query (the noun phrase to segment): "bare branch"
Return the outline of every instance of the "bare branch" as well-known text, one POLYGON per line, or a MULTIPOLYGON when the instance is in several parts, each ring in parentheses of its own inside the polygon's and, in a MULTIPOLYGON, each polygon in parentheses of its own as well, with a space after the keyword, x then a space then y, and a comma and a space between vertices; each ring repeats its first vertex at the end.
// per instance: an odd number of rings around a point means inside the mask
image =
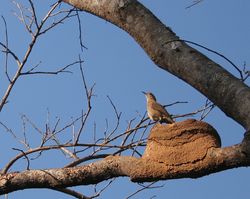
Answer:
POLYGON ((191 116, 195 115, 199 113, 202 113, 200 120, 203 120, 207 115, 215 106, 215 105, 210 102, 208 103, 207 103, 201 108, 193 112, 179 115, 174 115, 173 118, 177 118, 191 116), (207 111, 208 110, 210 111, 207 111))
MULTIPOLYGON (((41 151, 45 151, 55 149, 60 149, 62 147, 66 147, 66 145, 56 145, 52 146, 45 146, 32 149, 27 150, 29 151, 23 152, 19 154, 7 163, 7 165, 3 168, 1 173, 7 173, 11 166, 18 160, 23 157, 33 153, 41 151)), ((69 144, 68 146, 70 146, 69 144)))
POLYGON ((4 44, 1 42, 0 43, 0 47, 1 45, 4 49, 3 52, 6 53, 10 54, 16 61, 18 66, 22 65, 21 64, 21 63, 17 55, 12 51, 4 44))
POLYGON ((46 15, 42 20, 40 26, 40 27, 44 26, 42 25, 45 24, 45 23, 50 17, 55 9, 60 5, 61 1, 60 0, 58 1, 51 6, 51 8, 46 15))
POLYGON ((153 186, 156 182, 157 184, 157 181, 153 181, 155 182, 152 182, 145 186, 142 184, 140 184, 138 185, 142 186, 142 188, 137 190, 137 191, 133 193, 127 197, 125 198, 127 199, 131 198, 137 194, 147 189, 150 189, 161 188, 165 185, 157 186, 153 186))
POLYGON ((27 161, 27 165, 26 170, 30 170, 30 161, 26 154, 23 150, 15 148, 11 148, 14 150, 21 152, 27 161))
MULTIPOLYGON (((124 139, 122 141, 121 146, 124 146, 126 142, 131 134, 132 133, 127 133, 129 134, 124 135, 124 139)), ((128 122, 128 126, 126 130, 130 130, 133 122, 135 119, 134 117, 133 119, 132 119, 128 122)), ((141 120, 141 121, 145 118, 146 114, 147 113, 145 113, 141 120)))
POLYGON ((21 22, 22 23, 24 24, 25 28, 28 32, 29 33, 30 33, 33 38, 34 36, 34 34, 32 30, 32 26, 34 21, 34 13, 31 12, 33 11, 27 8, 25 8, 20 4, 15 1, 12 1, 15 6, 16 6, 19 11, 19 14, 15 13, 17 17, 21 22), (30 14, 25 14, 28 12, 30 14), (29 22, 26 21, 28 20, 29 22))
MULTIPOLYGON (((146 115, 146 111, 143 116, 139 122, 138 122, 134 129, 134 130, 130 128, 132 120, 131 122, 130 120, 127 131, 128 132, 125 136, 122 142, 121 146, 124 146, 127 141, 132 134, 134 133, 134 134, 130 142, 133 143, 135 136, 138 133, 136 132, 140 129, 135 128, 138 127, 139 127, 147 120, 146 115), (133 131, 128 131, 128 130, 132 130, 133 131)), ((146 124, 144 129, 141 135, 141 136, 138 141, 138 145, 136 145, 133 149, 132 155, 133 157, 134 153, 137 153, 138 154, 136 150, 136 149, 139 145, 139 144, 143 139, 143 137, 148 127, 152 124, 151 121, 147 121, 149 122, 146 124)), ((141 156, 140 153, 139 156, 141 156)))
POLYGON ((192 4, 186 7, 186 9, 188 9, 198 4, 199 3, 200 3, 204 0, 194 0, 192 4))
POLYGON ((64 167, 64 168, 73 167, 78 165, 82 163, 87 161, 92 160, 103 158, 105 158, 111 155, 109 154, 100 154, 96 155, 91 155, 77 160, 72 162, 72 163, 69 164, 64 167))
POLYGON ((34 71, 34 69, 35 69, 39 66, 37 65, 35 66, 26 72, 23 72, 19 75, 38 75, 36 74, 40 75, 42 74, 45 75, 56 75, 60 73, 73 73, 70 71, 65 70, 72 66, 76 64, 79 64, 80 62, 81 61, 76 61, 74 62, 69 64, 55 71, 34 71))
POLYGON ((23 60, 20 64, 18 70, 17 69, 16 73, 10 83, 1 101, 0 106, 0 111, 1 113, 2 109, 6 102, 13 88, 15 83, 20 76, 22 70, 27 61, 30 54, 36 41, 37 37, 34 37, 29 46, 28 50, 26 52, 25 56, 23 60))
POLYGON ((55 187, 50 189, 61 192, 69 195, 79 199, 92 199, 74 190, 65 188, 64 188, 55 187))
POLYGON ((35 123, 31 121, 27 115, 23 114, 21 114, 21 118, 23 121, 24 123, 26 121, 27 122, 41 135, 45 134, 44 133, 43 130, 40 129, 35 123))
MULTIPOLYGON (((5 73, 7 78, 10 83, 11 81, 11 80, 8 73, 8 52, 9 51, 5 50, 5 73)), ((5 37, 6 49, 8 49, 8 33, 7 24, 5 18, 2 16, 1 16, 4 23, 5 29, 5 37)))
MULTIPOLYGON (((30 21, 29 25, 26 21, 23 9, 18 3, 14 2, 20 12, 20 16, 17 17, 24 23, 27 30, 32 36, 32 39, 26 52, 21 62, 18 58, 5 44, 1 43, 0 44, 4 48, 6 52, 11 54, 17 62, 18 64, 18 68, 7 89, 6 90, 4 95, 0 103, 0 113, 2 110, 4 105, 5 105, 8 98, 18 78, 22 75, 27 74, 22 72, 24 67, 25 66, 28 59, 38 38, 41 34, 43 34, 57 25, 66 19, 71 16, 70 15, 71 11, 63 17, 57 22, 53 23, 52 25, 47 28, 43 30, 43 28, 46 22, 50 17, 55 9, 60 5, 61 1, 56 2, 51 8, 46 15, 42 20, 40 24, 38 24, 36 16, 33 15, 37 14, 35 12, 34 4, 30 1, 29 1, 32 8, 31 9, 32 16, 31 17, 27 16, 27 17, 30 21), (31 31, 33 30, 31 28, 34 21, 35 21, 37 27, 35 31, 31 31)), ((66 70, 65 69, 65 68, 63 69, 55 72, 58 73, 66 70)), ((36 72, 36 74, 44 74, 44 72, 36 72)), ((50 74, 50 72, 45 72, 45 74, 50 74)), ((31 70, 29 74, 32 74, 31 70)))
POLYGON ((27 150, 28 149, 30 148, 26 134, 26 124, 25 120, 21 117, 22 118, 23 132, 24 142, 26 146, 27 150))
POLYGON ((115 133, 119 126, 120 122, 121 115, 122 113, 120 112, 118 113, 117 109, 113 102, 109 96, 107 96, 108 99, 114 111, 116 116, 116 121, 117 119, 116 124, 114 128, 109 134, 110 135, 107 135, 106 139, 110 139, 111 136, 115 133))
POLYGON ((79 199, 92 199, 89 197, 85 196, 82 194, 71 189, 63 188, 54 188, 52 189, 66 194, 67 194, 79 199))
POLYGON ((31 4, 32 14, 32 19, 33 17, 37 30, 39 27, 39 26, 36 13, 33 1, 31 0, 29 0, 30 6, 31 4))
POLYGON ((100 196, 102 192, 108 188, 113 182, 115 179, 115 178, 111 180, 104 186, 104 187, 97 192, 96 187, 96 185, 93 186, 95 186, 95 190, 96 194, 90 198, 95 198, 100 196))
MULTIPOLYGON (((46 143, 45 142, 51 139, 58 145, 62 145, 61 144, 59 140, 56 136, 56 130, 60 120, 60 118, 58 118, 52 131, 50 128, 50 112, 48 111, 47 115, 46 131, 44 138, 44 141, 42 145, 46 143)), ((77 159, 79 158, 69 150, 64 147, 62 147, 60 148, 63 153, 66 156, 67 155, 72 158, 77 159)))
MULTIPOLYGON (((116 139, 128 134, 131 134, 135 131, 141 129, 143 129, 156 122, 152 122, 152 123, 150 122, 149 124, 145 124, 143 125, 140 121, 133 129, 129 129, 118 135, 110 139, 105 141, 105 144, 107 144, 115 140, 116 140, 116 139)), ((147 117, 146 119, 142 120, 143 122, 149 119, 147 117)))
MULTIPOLYGON (((139 156, 139 157, 143 156, 137 151, 137 148, 140 144, 140 142, 144 140, 144 137, 147 130, 149 126, 150 122, 148 122, 148 126, 143 130, 140 137, 137 142, 138 142, 138 143, 133 149, 132 155, 133 157, 136 152, 139 156)), ((137 131, 136 130, 132 139, 132 143, 133 142, 137 131)))
POLYGON ((130 177, 132 181, 137 182, 156 181, 184 177, 195 178, 208 174, 235 167, 250 165, 250 159, 246 157, 245 152, 248 153, 242 145, 234 145, 234 146, 223 148, 210 148, 207 153, 205 159, 207 160, 200 160, 192 170, 186 169, 186 164, 178 165, 166 165, 159 162, 152 161, 142 158, 137 158, 126 156, 110 156, 100 161, 77 167, 53 169, 32 170, 20 172, 14 172, 6 174, 2 173, 0 177, 0 194, 3 194, 22 189, 26 189, 42 187, 47 188, 61 187, 63 188, 72 186, 94 184, 98 183, 105 180, 120 176, 126 176, 130 177), (206 164, 208 160, 210 164, 206 164))
MULTIPOLYGON (((69 143, 65 143, 67 144, 55 145, 45 146, 41 146, 36 148, 30 149, 24 152, 19 154, 7 163, 3 169, 2 168, 2 173, 7 173, 11 166, 18 160, 23 157, 24 157, 24 153, 27 157, 27 155, 38 152, 43 151, 53 150, 57 150, 66 147, 85 147, 90 148, 96 146, 96 147, 105 148, 117 148, 121 150, 122 151, 126 150, 138 145, 138 143, 131 143, 127 146, 110 145, 106 144, 85 143, 79 144, 80 143, 75 144, 69 143)), ((70 167, 72 165, 76 165, 89 160, 98 158, 105 157, 108 155, 106 154, 102 154, 104 155, 91 156, 80 159, 66 166, 66 167, 70 167)), ((117 154, 121 152, 118 150, 118 151, 114 153, 112 154, 117 154)))
POLYGON ((91 99, 93 95, 93 89, 95 85, 95 84, 89 89, 88 89, 84 74, 82 64, 83 61, 81 59, 79 55, 79 65, 82 79, 84 90, 85 88, 85 92, 87 100, 87 104, 88 108, 86 114, 85 113, 83 118, 82 116, 82 121, 81 126, 76 136, 75 144, 77 144, 79 142, 80 136, 82 132, 84 126, 91 111, 91 99))
POLYGON ((177 101, 170 104, 164 105, 162 106, 165 108, 169 106, 172 106, 176 104, 178 104, 189 103, 186 101, 177 101))
POLYGON ((86 49, 88 48, 84 45, 83 44, 82 32, 81 21, 79 14, 79 12, 80 11, 76 10, 76 14, 78 23, 79 35, 79 39, 81 50, 82 52, 84 47, 84 49, 86 49))
MULTIPOLYGON (((44 34, 48 31, 52 29, 58 25, 63 23, 65 20, 70 18, 76 16, 76 14, 71 14, 74 10, 75 9, 70 9, 72 10, 69 10, 67 14, 59 20, 52 23, 50 26, 43 30, 39 33, 40 35, 44 34)), ((46 21, 45 19, 44 22, 46 21)))
POLYGON ((22 144, 27 148, 29 148, 29 146, 26 142, 26 140, 22 140, 18 138, 14 132, 2 122, 0 120, 0 125, 3 126, 6 131, 6 132, 10 133, 13 137, 15 139, 20 143, 22 144))
MULTIPOLYGON (((58 134, 57 129, 60 119, 61 118, 58 118, 52 131, 50 129, 49 118, 46 124, 46 130, 44 131, 38 128, 36 124, 30 120, 27 116, 23 114, 21 117, 23 121, 24 125, 26 120, 40 135, 42 135, 41 143, 40 147, 42 147, 47 141, 52 140, 58 145, 62 145, 58 139, 57 140, 56 134, 58 134)), ((72 153, 72 152, 67 149, 63 147, 60 147, 61 151, 66 155, 66 154, 70 156, 69 157, 77 159, 77 156, 72 153)), ((32 158, 34 159, 38 158, 41 154, 40 152, 39 154, 36 158, 32 158)), ((49 116, 49 113, 48 114, 49 116)))
POLYGON ((205 104, 204 108, 200 117, 200 120, 202 120, 216 107, 215 104, 214 104, 210 101, 207 99, 205 103, 205 104))
POLYGON ((249 78, 250 74, 250 72, 248 69, 247 71, 246 62, 244 62, 243 66, 243 70, 242 70, 245 75, 244 79, 242 80, 245 81, 249 78))
MULTIPOLYGON (((73 153, 69 150, 64 147, 60 147, 61 151, 66 155, 67 154, 70 158, 77 159, 79 158, 73 153)), ((57 145, 62 145, 55 135, 52 133, 50 134, 52 134, 52 138, 55 142, 57 145)))

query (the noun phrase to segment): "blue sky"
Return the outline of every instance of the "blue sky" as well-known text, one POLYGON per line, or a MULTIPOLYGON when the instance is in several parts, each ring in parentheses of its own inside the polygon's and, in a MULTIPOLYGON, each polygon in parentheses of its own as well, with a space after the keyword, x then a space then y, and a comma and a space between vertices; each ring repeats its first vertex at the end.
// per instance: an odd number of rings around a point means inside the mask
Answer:
MULTIPOLYGON (((90 141, 93 137, 93 127, 96 123, 97 137, 102 137, 108 120, 109 128, 113 128, 115 121, 114 113, 107 98, 108 94, 122 114, 120 130, 124 130, 129 120, 145 113, 146 100, 140 91, 152 91, 160 103, 167 104, 177 101, 188 101, 188 104, 180 104, 167 108, 171 114, 182 114, 194 111, 204 105, 206 98, 201 94, 181 80, 157 67, 134 40, 126 33, 108 22, 86 13, 81 13, 84 45, 88 48, 81 53, 78 38, 78 30, 76 20, 72 19, 40 38, 28 63, 33 66, 40 62, 40 70, 54 70, 77 60, 80 52, 84 62, 83 66, 87 82, 89 86, 96 84, 94 90, 95 95, 92 102, 93 109, 86 128, 83 139, 90 141)), ((191 4, 191 0, 168 1, 164 0, 142 0, 141 2, 147 7, 164 23, 183 39, 196 42, 223 54, 242 69, 244 62, 249 67, 250 59, 249 54, 250 34, 249 14, 250 2, 245 0, 235 1, 231 0, 225 1, 206 0, 190 9, 184 8, 191 4)), ((81 110, 87 110, 86 100, 78 67, 71 67, 73 74, 63 74, 55 76, 23 76, 17 83, 9 99, 8 103, 0 115, 0 121, 11 127, 18 137, 22 137, 22 124, 21 115, 24 114, 32 120, 39 128, 44 129, 49 109, 51 125, 59 118, 61 119, 61 127, 81 114, 81 110)), ((179 199, 184 197, 189 198, 225 198, 232 199, 237 197, 243 199, 249 197, 248 186, 250 175, 249 168, 240 168, 221 172, 197 179, 183 179, 160 182, 156 185, 166 185, 162 188, 147 190, 135 196, 134 198, 149 198, 155 195, 158 198, 164 198, 179 199)), ((16 8, 9 0, 1 0, 0 15, 4 16, 8 25, 10 48, 20 56, 24 54, 30 39, 23 26, 14 15, 16 8)), ((217 108, 204 120, 216 128, 221 137, 223 146, 239 143, 243 137, 244 129, 217 108)), ((119 178, 108 190, 104 192, 101 198, 125 198, 140 187, 136 184, 131 183, 128 178, 119 178)), ((22 146, 17 142, 2 128, 0 144, 5 151, 0 152, 0 166, 5 165, 17 152, 10 148, 22 146)), ((69 198, 69 196, 49 190, 26 190, 10 194, 8 198, 69 198)), ((58 152, 54 152, 50 155, 46 155, 36 161, 32 162, 32 168, 58 167, 64 165, 66 159, 58 152)), ((215 61, 237 76, 236 71, 223 59, 202 49, 198 49, 215 61)), ((36 147, 40 142, 41 136, 30 127, 26 127, 31 147, 36 147)), ((39 17, 44 16, 52 2, 45 0, 36 2, 39 17)), ((0 91, 1 97, 6 88, 7 82, 3 72, 5 68, 1 66, 0 91)), ((76 188, 89 196, 93 186, 76 188)), ((0 20, 0 41, 4 42, 4 25, 0 20)), ((24 170, 25 161, 21 160, 13 169, 24 170)), ((66 140, 72 135, 67 131, 61 138, 66 140)), ((10 70, 15 70, 14 62, 10 62, 10 70)), ((2 66, 5 58, 0 54, 0 62, 2 66)), ((98 188, 106 184, 101 183, 98 188)))

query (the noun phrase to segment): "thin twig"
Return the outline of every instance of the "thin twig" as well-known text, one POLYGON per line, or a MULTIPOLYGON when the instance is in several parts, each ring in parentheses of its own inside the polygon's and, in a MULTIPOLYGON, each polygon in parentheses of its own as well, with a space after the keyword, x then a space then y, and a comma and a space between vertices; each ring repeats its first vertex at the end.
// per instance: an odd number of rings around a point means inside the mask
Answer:
MULTIPOLYGON (((140 123, 135 127, 132 129, 127 130, 124 132, 106 141, 105 140, 105 144, 107 144, 117 139, 118 138, 123 136, 127 134, 130 134, 139 129, 143 129, 156 122, 151 122, 148 124, 143 125, 140 123)), ((150 118, 146 118, 146 119, 141 120, 144 122, 148 120, 150 118)))
POLYGON ((28 149, 30 148, 29 145, 28 140, 26 134, 26 124, 25 120, 21 120, 23 121, 22 125, 23 123, 23 132, 24 142, 28 149))
POLYGON ((21 152, 27 161, 27 165, 26 170, 30 170, 30 161, 26 154, 23 150, 15 148, 11 148, 14 150, 21 152))
MULTIPOLYGON (((116 178, 112 179, 101 189, 97 192, 96 188, 95 189, 96 194, 90 198, 95 198, 100 196, 102 192, 106 190, 113 182, 115 179, 116 178)), ((96 187, 96 185, 94 186, 96 187)))
POLYGON ((192 4, 186 7, 186 9, 188 9, 194 6, 203 1, 204 0, 194 0, 192 4))
POLYGON ((82 194, 71 189, 65 188, 58 188, 55 187, 51 188, 51 189, 64 193, 72 196, 79 199, 92 199, 89 197, 85 196, 82 194))
POLYGON ((38 128, 36 124, 29 119, 27 115, 23 114, 21 114, 21 118, 24 122, 24 120, 28 122, 32 127, 33 128, 41 135, 45 134, 43 132, 43 130, 39 129, 41 128, 38 128))
POLYGON ((33 72, 34 69, 38 67, 38 65, 37 65, 26 72, 22 72, 20 75, 34 75, 39 74, 39 75, 43 74, 48 75, 56 75, 60 73, 73 73, 70 71, 65 70, 72 66, 76 64, 79 64, 80 62, 81 61, 76 61, 74 62, 69 64, 55 71, 35 71, 33 72))
POLYGON ((35 23, 37 30, 39 27, 39 26, 36 13, 34 5, 32 0, 29 0, 30 6, 31 4, 32 14, 33 19, 34 18, 35 23))
POLYGON ((48 20, 55 9, 60 5, 61 1, 58 1, 52 5, 50 10, 48 11, 46 15, 42 20, 40 26, 41 27, 42 27, 44 23, 48 20))
MULTIPOLYGON (((93 144, 95 143, 87 144, 73 144, 67 143, 69 144, 56 145, 44 146, 31 149, 28 150, 23 153, 21 153, 17 155, 5 165, 6 166, 2 169, 2 173, 5 174, 15 162, 24 156, 24 153, 27 157, 27 155, 38 152, 42 151, 55 150, 55 149, 57 150, 63 147, 94 147, 92 146, 100 147, 104 147, 104 144, 93 144)), ((131 148, 131 143, 129 146, 125 146, 111 145, 105 145, 105 148, 118 148, 122 150, 126 149, 131 148)), ((85 159, 84 161, 86 161, 85 159)))
POLYGON ((70 163, 65 166, 64 167, 64 168, 73 167, 78 165, 82 163, 87 161, 96 159, 105 158, 111 155, 109 154, 99 154, 97 155, 92 155, 76 160, 71 163, 70 163))
POLYGON ((116 119, 116 121, 117 119, 116 124, 114 128, 108 135, 106 139, 108 139, 115 133, 119 126, 120 122, 121 114, 123 113, 119 112, 119 114, 115 105, 109 96, 107 96, 108 99, 115 113, 116 119))
MULTIPOLYGON (((5 73, 7 78, 10 83, 11 81, 11 80, 8 73, 8 54, 9 54, 7 50, 5 52, 5 73)), ((8 33, 7 24, 5 18, 2 16, 1 16, 4 23, 5 29, 5 40, 6 46, 7 48, 5 49, 8 49, 8 33)))
MULTIPOLYGON (((4 49, 3 52, 6 53, 10 54, 15 60, 16 61, 18 66, 22 65, 21 64, 21 62, 16 54, 8 48, 9 47, 1 42, 0 43, 0 47, 1 45, 4 49)), ((10 81, 11 83, 11 80, 10 81)))
MULTIPOLYGON (((124 134, 124 139, 122 141, 121 146, 124 146, 126 142, 127 141, 129 136, 130 136, 130 134, 126 134, 125 136, 124 134)), ((131 119, 128 123, 128 126, 126 130, 126 131, 131 129, 132 123, 136 118, 131 119)), ((145 114, 143 117, 144 119, 145 114)))
POLYGON ((177 104, 181 104, 188 103, 187 101, 178 101, 165 105, 162 106, 165 108, 169 106, 172 106, 177 104))
POLYGON ((67 19, 76 15, 71 15, 71 14, 75 9, 76 8, 71 9, 65 13, 67 13, 67 14, 59 20, 52 23, 50 26, 43 30, 41 30, 42 27, 46 22, 50 17, 53 17, 53 13, 56 8, 61 4, 61 1, 60 0, 54 4, 48 12, 46 16, 42 19, 40 27, 41 27, 39 30, 39 35, 45 34, 46 32, 50 30, 56 26, 60 24, 67 19))
MULTIPOLYGON (((145 134, 147 130, 148 126, 142 131, 140 138, 138 139, 138 143, 133 149, 132 155, 133 157, 136 152, 141 158, 142 155, 137 151, 137 147, 139 146, 140 141, 142 141, 145 134)), ((135 131, 133 138, 132 139, 132 143, 134 140, 134 138, 136 134, 136 133, 135 131)), ((149 121, 148 124, 150 123, 149 121)))
POLYGON ((32 30, 32 25, 34 21, 34 17, 32 12, 33 11, 27 8, 24 8, 23 6, 15 1, 13 1, 13 2, 18 9, 20 14, 16 14, 17 18, 22 22, 20 23, 23 23, 26 29, 31 35, 33 38, 34 36, 34 34, 32 30), (31 13, 31 17, 30 15, 25 13, 26 10, 29 13, 31 13), (30 20, 29 21, 29 23, 28 23, 26 19, 30 20))
POLYGON ((27 148, 29 148, 29 144, 28 146, 25 140, 24 141, 18 138, 12 130, 13 129, 8 128, 7 125, 6 125, 2 122, 0 120, 0 125, 2 125, 6 131, 6 132, 10 133, 13 137, 15 139, 20 143, 22 144, 27 148))
POLYGON ((202 120, 215 108, 215 104, 214 104, 210 101, 208 100, 210 99, 206 99, 205 105, 200 117, 200 120, 202 120))
MULTIPOLYGON (((51 8, 46 15, 42 20, 40 24, 36 30, 35 33, 32 32, 31 27, 34 20, 32 18, 29 26, 26 22, 24 14, 21 6, 17 3, 16 4, 20 11, 21 15, 21 19, 24 23, 28 32, 32 34, 32 39, 28 46, 29 46, 22 60, 23 61, 19 61, 18 57, 5 45, 1 42, 0 45, 4 47, 6 51, 12 55, 14 57, 18 64, 18 68, 7 89, 6 90, 4 95, 0 103, 0 113, 2 110, 4 105, 5 105, 8 98, 18 78, 21 76, 23 69, 27 62, 33 49, 34 45, 35 45, 38 38, 38 37, 57 25, 58 23, 53 24, 48 28, 42 31, 43 27, 46 22, 50 17, 52 13, 59 5, 61 1, 57 1, 51 8)), ((59 21, 60 23, 68 17, 70 16, 66 14, 66 17, 64 17, 60 20, 59 21)), ((35 13, 34 9, 32 7, 33 12, 32 13, 33 16, 35 13)), ((34 4, 30 5, 33 6, 33 5, 34 4)))
MULTIPOLYGON (((93 136, 93 139, 94 143, 97 143, 96 136, 96 122, 94 122, 93 136)), ((96 150, 94 146, 93 149, 94 152, 96 150)))
MULTIPOLYGON (((193 112, 188 113, 179 115, 174 115, 173 118, 177 118, 191 116, 196 115, 196 114, 204 112, 204 110, 206 110, 214 106, 214 104, 210 104, 207 106, 205 105, 204 107, 197 110, 193 112)), ((204 117, 203 118, 204 120, 204 117)))
POLYGON ((86 99, 87 97, 87 103, 88 109, 84 117, 84 119, 82 116, 82 121, 81 126, 76 136, 75 144, 77 144, 78 143, 82 132, 86 122, 88 118, 92 108, 91 103, 91 99, 93 95, 93 89, 95 85, 95 84, 89 89, 88 89, 86 81, 84 74, 82 65, 83 61, 82 62, 80 55, 79 57, 79 65, 82 79, 84 90, 85 88, 86 99))
MULTIPOLYGON (((127 132, 129 133, 126 134, 124 139, 121 145, 124 146, 126 142, 130 136, 134 131, 135 133, 140 129, 134 129, 136 130, 130 129, 130 122, 129 125, 127 132), (133 131, 128 131, 131 130, 133 131)), ((146 120, 145 121, 146 117, 146 113, 147 115, 146 111, 143 116, 136 126, 136 127, 140 127, 146 120)), ((150 120, 147 125, 146 123, 146 125, 144 129, 148 129, 147 128, 150 124, 150 120)))
POLYGON ((82 33, 81 20, 79 15, 79 11, 77 10, 76 9, 76 14, 78 23, 79 37, 79 41, 82 53, 83 51, 83 49, 87 49, 88 48, 84 45, 83 44, 82 33))
POLYGON ((128 199, 134 196, 142 191, 146 189, 150 189, 161 188, 165 185, 156 186, 152 187, 152 185, 153 185, 158 181, 155 181, 150 183, 146 186, 141 185, 142 187, 143 188, 139 189, 135 192, 128 196, 126 199, 128 199))
POLYGON ((244 80, 243 78, 243 82, 247 80, 248 79, 250 75, 250 71, 246 69, 247 67, 246 66, 246 62, 244 62, 243 67, 243 72, 245 75, 244 80))
POLYGON ((243 77, 242 71, 235 65, 232 61, 222 54, 216 51, 202 45, 192 41, 180 39, 174 39, 176 40, 171 40, 164 43, 165 46, 166 44, 178 41, 183 42, 189 43, 197 46, 202 48, 219 56, 223 58, 224 59, 234 67, 232 68, 235 68, 239 74, 240 75, 240 79, 243 81, 244 78, 243 77))

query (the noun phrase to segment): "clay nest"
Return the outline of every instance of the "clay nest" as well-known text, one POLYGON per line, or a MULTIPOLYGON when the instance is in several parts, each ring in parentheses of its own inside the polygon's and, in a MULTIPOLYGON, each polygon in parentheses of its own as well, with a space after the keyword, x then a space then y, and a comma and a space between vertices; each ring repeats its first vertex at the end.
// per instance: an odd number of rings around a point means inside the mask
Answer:
POLYGON ((145 151, 142 158, 152 161, 162 163, 169 166, 176 166, 185 164, 194 163, 204 159, 209 149, 221 147, 221 141, 219 136, 216 130, 212 126, 205 122, 199 121, 193 119, 189 119, 184 121, 166 125, 157 124, 152 128, 150 133, 145 151))

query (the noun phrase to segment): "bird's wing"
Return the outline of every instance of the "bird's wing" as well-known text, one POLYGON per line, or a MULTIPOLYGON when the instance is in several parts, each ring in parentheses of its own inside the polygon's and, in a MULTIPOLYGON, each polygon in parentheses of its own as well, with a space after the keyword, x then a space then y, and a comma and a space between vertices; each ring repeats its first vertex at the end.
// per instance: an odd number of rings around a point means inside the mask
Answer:
POLYGON ((170 117, 170 115, 162 105, 158 103, 154 103, 153 105, 152 103, 152 108, 159 111, 161 114, 166 116, 170 117))

